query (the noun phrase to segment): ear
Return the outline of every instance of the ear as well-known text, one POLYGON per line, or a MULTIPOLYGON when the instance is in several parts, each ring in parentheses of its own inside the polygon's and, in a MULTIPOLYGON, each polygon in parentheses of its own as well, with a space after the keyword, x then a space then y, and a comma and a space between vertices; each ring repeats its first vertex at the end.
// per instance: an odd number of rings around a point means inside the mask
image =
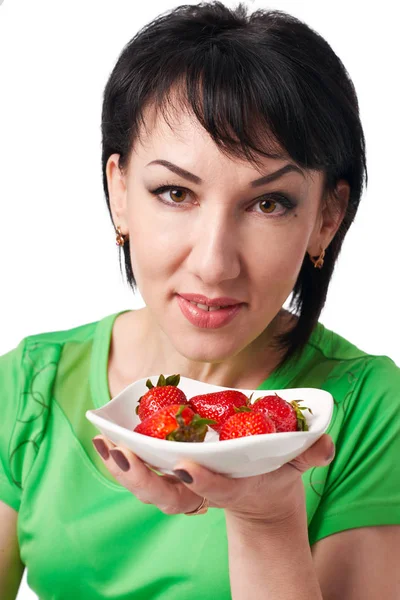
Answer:
POLYGON ((120 226, 123 234, 124 234, 128 231, 127 208, 127 197, 126 174, 119 168, 119 154, 112 154, 107 161, 106 172, 109 196, 111 212, 115 226, 120 226))
POLYGON ((323 198, 314 230, 310 239, 310 243, 308 249, 308 253, 314 257, 320 255, 322 249, 326 249, 329 245, 334 237, 340 226, 346 213, 350 194, 350 186, 346 180, 340 180, 337 184, 335 190, 323 198))

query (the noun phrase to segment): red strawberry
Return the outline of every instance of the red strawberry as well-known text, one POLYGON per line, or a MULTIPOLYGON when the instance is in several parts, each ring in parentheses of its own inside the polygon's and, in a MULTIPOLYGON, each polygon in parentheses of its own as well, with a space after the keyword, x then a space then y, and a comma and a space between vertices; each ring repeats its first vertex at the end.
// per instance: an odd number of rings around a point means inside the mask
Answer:
POLYGON ((172 404, 161 409, 148 417, 136 426, 133 431, 152 437, 173 441, 184 442, 203 442, 208 429, 207 424, 214 422, 208 419, 203 419, 198 415, 194 413, 190 407, 186 405, 172 404))
POLYGON ((188 404, 187 398, 183 391, 177 387, 180 380, 180 374, 172 375, 166 378, 162 375, 160 375, 155 387, 148 378, 146 385, 150 390, 140 398, 136 407, 136 413, 142 421, 149 416, 164 407, 173 404, 188 404))
POLYGON ((212 393, 198 395, 189 399, 189 404, 195 412, 204 418, 212 419, 216 421, 216 425, 210 425, 214 430, 219 432, 220 428, 224 421, 235 413, 234 407, 250 406, 250 400, 246 395, 239 391, 235 390, 225 390, 212 393))
POLYGON ((275 433, 276 429, 272 420, 268 417, 260 413, 249 410, 240 410, 226 420, 221 428, 219 439, 220 441, 248 436, 275 433))
MULTIPOLYGON (((300 407, 298 403, 303 400, 289 402, 280 397, 275 392, 275 395, 271 395, 260 398, 255 401, 252 406, 252 410, 263 414, 273 420, 275 424, 277 432, 308 431, 308 426, 302 411, 307 409, 307 407, 300 407)), ((309 409, 311 413, 313 412, 309 409)))

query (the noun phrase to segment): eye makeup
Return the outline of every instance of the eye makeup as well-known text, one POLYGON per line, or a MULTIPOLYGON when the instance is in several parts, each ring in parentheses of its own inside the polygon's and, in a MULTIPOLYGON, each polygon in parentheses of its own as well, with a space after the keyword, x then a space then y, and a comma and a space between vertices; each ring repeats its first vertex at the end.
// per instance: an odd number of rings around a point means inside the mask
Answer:
MULTIPOLYGON (((285 216, 292 211, 298 206, 298 202, 289 195, 278 192, 271 192, 258 197, 250 206, 260 205, 263 202, 271 202, 276 205, 280 205, 284 210, 280 212, 256 212, 260 217, 272 215, 272 218, 276 218, 285 216)), ((186 198, 179 202, 175 202, 172 200, 167 200, 161 196, 165 193, 173 191, 178 192, 182 192, 191 195, 192 193, 188 188, 168 182, 156 188, 148 191, 162 203, 173 208, 185 209, 187 206, 186 198)))

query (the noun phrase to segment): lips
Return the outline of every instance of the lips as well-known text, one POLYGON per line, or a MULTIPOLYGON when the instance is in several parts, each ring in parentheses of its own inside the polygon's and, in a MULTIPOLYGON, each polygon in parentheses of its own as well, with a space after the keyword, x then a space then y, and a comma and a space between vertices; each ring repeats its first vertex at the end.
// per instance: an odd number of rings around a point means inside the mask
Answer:
POLYGON ((206 296, 199 294, 177 294, 186 300, 205 305, 209 307, 217 307, 232 306, 244 303, 242 301, 231 297, 227 297, 207 298, 206 296))
POLYGON ((199 307, 177 293, 177 301, 181 311, 188 321, 194 326, 201 329, 206 330, 218 329, 229 324, 242 311, 244 303, 238 303, 232 306, 215 310, 199 307))

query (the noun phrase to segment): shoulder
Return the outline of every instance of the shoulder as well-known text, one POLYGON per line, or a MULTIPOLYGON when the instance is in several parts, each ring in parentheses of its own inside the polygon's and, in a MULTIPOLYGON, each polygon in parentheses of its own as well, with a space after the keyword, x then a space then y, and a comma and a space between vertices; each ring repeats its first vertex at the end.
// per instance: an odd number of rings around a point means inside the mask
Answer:
POLYGON ((308 343, 318 357, 316 361, 321 365, 329 362, 333 366, 325 381, 341 380, 353 388, 357 383, 361 384, 366 382, 373 385, 377 378, 383 386, 398 384, 400 373, 400 368, 393 359, 386 355, 377 355, 369 353, 336 332, 325 327, 322 323, 318 323, 308 343))
POLYGON ((297 380, 296 385, 301 383, 301 387, 313 387, 325 390, 331 394, 334 404, 332 417, 328 431, 339 444, 346 439, 346 444, 360 436, 373 436, 375 423, 384 423, 387 428, 400 430, 400 420, 398 416, 400 405, 400 368, 390 356, 370 354, 340 335, 319 323, 310 340, 308 347, 308 359, 304 364, 301 381, 297 380))
POLYGON ((352 342, 348 339, 319 322, 318 322, 309 340, 308 344, 316 349, 327 358, 339 361, 354 361, 360 359, 364 359, 372 356, 352 342))
POLYGON ((41 345, 48 344, 55 344, 59 343, 62 344, 71 341, 83 341, 94 335, 96 329, 101 320, 94 321, 69 328, 52 331, 40 332, 35 334, 31 334, 24 338, 27 344, 32 345, 36 343, 41 345))
POLYGON ((0 378, 4 395, 7 390, 7 395, 23 393, 30 387, 29 382, 41 372, 53 370, 57 367, 66 346, 76 346, 83 347, 86 343, 92 343, 99 321, 95 321, 68 329, 43 332, 29 335, 25 337, 13 348, 0 356, 0 378))
POLYGON ((73 328, 39 333, 26 336, 12 349, 0 356, 0 372, 2 419, 5 435, 0 436, 0 463, 5 464, 4 471, 6 476, 17 488, 22 489, 38 453, 45 434, 52 409, 54 389, 61 382, 65 383, 70 373, 89 361, 93 343, 99 321, 93 321, 73 328))

